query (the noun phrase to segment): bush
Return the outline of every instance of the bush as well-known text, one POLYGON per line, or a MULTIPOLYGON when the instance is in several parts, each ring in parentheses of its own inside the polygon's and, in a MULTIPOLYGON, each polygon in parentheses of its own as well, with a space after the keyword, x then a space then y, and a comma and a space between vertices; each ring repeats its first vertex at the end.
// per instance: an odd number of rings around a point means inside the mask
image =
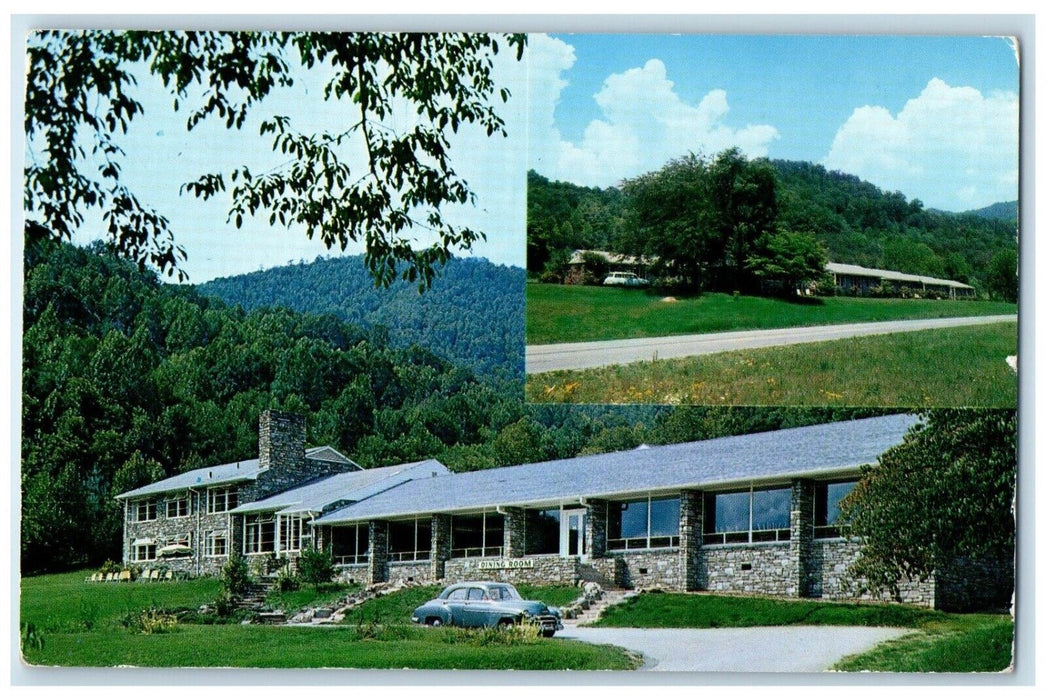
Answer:
POLYGON ((318 585, 330 582, 334 578, 335 570, 333 559, 329 551, 316 549, 304 549, 298 560, 298 569, 301 580, 306 584, 318 585))
POLYGON ((237 555, 233 555, 223 567, 221 576, 222 590, 226 597, 239 597, 245 594, 250 584, 250 576, 248 564, 245 559, 237 555))
POLYGON ((125 616, 122 621, 125 627, 143 634, 156 634, 169 632, 173 630, 177 624, 177 619, 175 615, 166 611, 155 608, 150 608, 145 610, 125 616))
POLYGON ((284 592, 297 591, 301 586, 301 581, 298 576, 289 570, 285 569, 281 570, 277 578, 277 590, 284 592))

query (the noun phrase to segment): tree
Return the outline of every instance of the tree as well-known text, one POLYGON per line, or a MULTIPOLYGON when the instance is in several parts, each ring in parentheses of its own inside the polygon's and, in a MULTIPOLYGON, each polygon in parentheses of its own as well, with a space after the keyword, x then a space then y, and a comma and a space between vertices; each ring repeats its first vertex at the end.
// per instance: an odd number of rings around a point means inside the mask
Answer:
POLYGON ((827 256, 823 246, 810 233, 780 232, 770 236, 764 249, 750 256, 747 265, 749 270, 760 280, 778 284, 785 293, 794 294, 808 283, 818 279, 824 274, 827 256))
POLYGON ((882 454, 876 465, 866 468, 859 483, 842 504, 843 517, 851 523, 852 534, 860 539, 862 556, 851 568, 851 575, 865 580, 871 589, 888 589, 896 596, 900 579, 923 580, 962 556, 1012 564, 1014 553, 1014 503, 1016 468, 1016 410, 938 409, 929 412, 906 436, 902 443, 882 454))
POLYGON ((754 288, 754 278, 748 264, 749 257, 766 244, 766 238, 776 230, 777 216, 776 180, 773 168, 766 159, 750 161, 735 147, 720 153, 709 166, 711 201, 712 210, 710 220, 718 232, 718 239, 725 242, 724 279, 723 284, 745 292, 754 288))
POLYGON ((994 296, 1009 302, 1017 302, 1019 290, 1018 281, 1018 260, 1017 251, 1012 248, 1007 248, 995 254, 992 258, 986 273, 986 285, 990 293, 994 296))
MULTIPOLYGON (((85 220, 85 210, 98 209, 114 249, 139 263, 185 278, 178 266, 186 252, 176 245, 167 218, 138 199, 120 177, 123 153, 119 137, 143 109, 132 92, 142 69, 171 91, 175 110, 200 90, 203 102, 187 106, 189 131, 209 117, 221 118, 229 129, 242 127, 249 113, 277 87, 293 85, 290 53, 301 69, 330 71, 323 98, 351 102, 356 116, 322 133, 297 132, 286 116, 274 115, 261 121, 261 134, 272 134, 272 147, 282 164, 258 175, 242 165, 228 173, 206 173, 182 189, 206 200, 232 187, 229 218, 239 228, 246 216, 267 215, 270 225, 298 226, 330 247, 365 242, 367 267, 378 284, 387 285, 399 276, 426 288, 455 248, 466 250, 485 234, 447 223, 441 211, 446 205, 472 203, 476 195, 453 168, 449 156, 449 136, 465 124, 476 124, 489 136, 506 133, 491 101, 509 99, 508 89, 498 88, 490 76, 499 39, 489 34, 414 33, 408 34, 333 33, 44 31, 29 36, 25 128, 28 154, 24 186, 25 234, 30 239, 68 239, 85 220), (437 241, 416 251, 410 241, 417 227, 433 231, 437 241), (353 143, 366 151, 366 168, 350 167, 345 154, 353 143), (415 122, 399 131, 384 123, 395 113, 415 122)), ((527 36, 514 34, 503 37, 521 59, 527 36)))

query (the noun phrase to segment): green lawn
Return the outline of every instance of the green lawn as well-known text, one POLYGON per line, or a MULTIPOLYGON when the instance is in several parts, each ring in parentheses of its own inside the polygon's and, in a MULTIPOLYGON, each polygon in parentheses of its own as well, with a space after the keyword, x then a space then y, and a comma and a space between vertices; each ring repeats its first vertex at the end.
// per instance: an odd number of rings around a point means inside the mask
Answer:
POLYGON ((947 406, 1016 407, 1018 378, 1003 360, 1017 352, 1017 323, 1003 323, 960 328, 919 331, 653 361, 586 370, 559 371, 527 376, 526 397, 529 402, 689 404, 700 405, 828 405, 851 406, 947 406))
POLYGON ((871 299, 843 297, 815 298, 799 303, 769 298, 710 293, 669 302, 660 294, 643 290, 527 283, 526 342, 531 345, 566 342, 674 335, 908 319, 1007 314, 1017 313, 1017 305, 1001 302, 933 300, 871 299))
MULTIPOLYGON (((554 670, 629 669, 637 666, 636 658, 623 650, 562 639, 548 640, 516 630, 492 630, 428 629, 408 623, 412 607, 439 592, 437 587, 418 588, 378 598, 362 606, 362 614, 339 626, 288 627, 230 624, 203 625, 178 622, 164 632, 145 634, 124 622, 147 608, 192 609, 215 600, 220 590, 216 579, 154 583, 90 584, 83 581, 90 571, 23 578, 21 588, 21 614, 24 659, 33 665, 76 666, 204 667, 430 669, 499 669, 554 670)), ((541 588, 527 590, 527 595, 545 594, 551 602, 569 594, 572 600, 577 589, 541 588)), ((299 602, 318 593, 307 590, 294 599, 299 602)), ((343 591, 320 590, 320 600, 343 591)))
POLYGON ((800 625, 888 626, 913 628, 912 634, 884 643, 865 653, 846 658, 835 666, 835 670, 851 671, 944 672, 994 672, 1009 668, 1012 659, 1013 621, 1008 615, 956 615, 902 605, 819 602, 806 600, 787 601, 754 597, 657 593, 637 596, 609 609, 595 625, 600 627, 701 628, 800 625))

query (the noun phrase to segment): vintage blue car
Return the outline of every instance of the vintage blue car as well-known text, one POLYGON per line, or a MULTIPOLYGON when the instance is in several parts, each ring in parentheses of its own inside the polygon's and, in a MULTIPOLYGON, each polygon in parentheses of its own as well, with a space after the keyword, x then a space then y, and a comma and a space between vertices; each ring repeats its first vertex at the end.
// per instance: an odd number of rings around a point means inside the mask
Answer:
POLYGON ((500 582, 464 582, 450 585, 443 590, 438 597, 416 608, 412 615, 412 622, 431 626, 450 625, 466 627, 481 627, 508 626, 525 622, 537 625, 543 637, 552 637, 557 630, 563 629, 559 611, 540 602, 525 600, 511 584, 500 582))

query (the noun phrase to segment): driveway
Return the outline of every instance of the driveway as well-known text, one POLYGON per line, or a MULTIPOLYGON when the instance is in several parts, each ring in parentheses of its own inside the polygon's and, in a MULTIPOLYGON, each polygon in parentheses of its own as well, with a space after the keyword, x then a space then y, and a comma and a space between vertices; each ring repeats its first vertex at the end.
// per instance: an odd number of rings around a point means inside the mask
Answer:
POLYGON ((646 661, 642 671, 717 672, 817 672, 825 670, 845 656, 868 650, 881 642, 908 634, 913 630, 897 628, 865 627, 806 626, 705 629, 653 629, 568 627, 555 636, 593 643, 614 645, 642 653, 646 661))
POLYGON ((719 352, 832 340, 863 336, 1004 322, 1017 322, 1017 314, 929 319, 833 325, 673 336, 526 346, 526 373, 533 374, 557 370, 574 370, 644 361, 710 354, 719 352))

